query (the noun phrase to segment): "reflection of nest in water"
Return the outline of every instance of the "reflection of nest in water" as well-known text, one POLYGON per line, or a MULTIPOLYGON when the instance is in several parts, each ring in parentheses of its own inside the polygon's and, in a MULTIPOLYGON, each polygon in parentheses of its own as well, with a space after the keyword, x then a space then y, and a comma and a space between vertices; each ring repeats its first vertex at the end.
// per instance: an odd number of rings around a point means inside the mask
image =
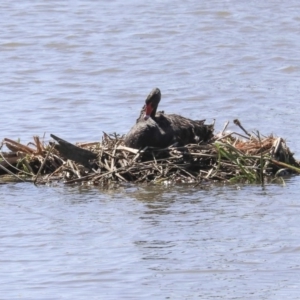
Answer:
POLYGON ((221 133, 217 135, 210 141, 204 144, 192 144, 181 147, 172 146, 164 149, 147 148, 138 150, 124 146, 122 138, 115 134, 111 135, 104 134, 101 142, 84 143, 73 145, 53 135, 51 136, 59 143, 51 143, 46 146, 35 136, 34 143, 26 146, 5 138, 3 143, 12 151, 8 153, 1 153, 2 159, 0 163, 2 179, 8 181, 14 180, 33 181, 41 184, 56 181, 62 181, 67 184, 76 184, 81 183, 105 186, 110 186, 110 184, 126 182, 139 183, 151 182, 156 183, 166 182, 175 183, 230 182, 264 183, 284 174, 288 173, 299 173, 299 163, 295 159, 283 139, 271 136, 261 138, 259 134, 250 136, 245 130, 247 135, 242 140, 240 134, 236 133, 227 134, 221 133))

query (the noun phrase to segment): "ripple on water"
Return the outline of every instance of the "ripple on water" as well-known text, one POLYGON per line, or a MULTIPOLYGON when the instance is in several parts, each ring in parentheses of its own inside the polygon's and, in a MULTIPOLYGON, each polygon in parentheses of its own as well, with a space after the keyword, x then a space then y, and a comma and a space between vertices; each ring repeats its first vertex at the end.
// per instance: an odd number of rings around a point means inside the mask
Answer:
MULTIPOLYGON (((290 148, 297 153, 300 143, 297 131, 299 85, 297 75, 299 5, 298 1, 272 3, 268 2, 232 3, 221 1, 155 2, 125 1, 77 1, 71 4, 58 1, 20 2, 3 0, 0 6, 5 13, 0 19, 1 31, 0 59, 2 72, 0 101, 2 138, 7 137, 26 143, 32 140, 32 135, 47 136, 52 133, 73 142, 100 140, 102 131, 124 133, 133 125, 147 95, 153 87, 160 87, 163 96, 160 109, 195 119, 216 119, 217 131, 221 130, 226 121, 238 118, 248 130, 259 130, 263 134, 273 133, 287 138, 290 148)), ((165 298, 179 299, 210 298, 231 299, 298 299, 299 247, 299 206, 298 195, 299 177, 286 180, 286 185, 267 185, 263 191, 260 186, 213 186, 202 190, 188 186, 125 186, 113 191, 100 190, 88 187, 42 186, 36 187, 29 184, 0 185, 1 265, 0 292, 8 299, 51 299, 55 298, 96 299, 104 295, 106 299, 165 298)), ((230 123, 228 130, 237 131, 236 127, 230 123)))

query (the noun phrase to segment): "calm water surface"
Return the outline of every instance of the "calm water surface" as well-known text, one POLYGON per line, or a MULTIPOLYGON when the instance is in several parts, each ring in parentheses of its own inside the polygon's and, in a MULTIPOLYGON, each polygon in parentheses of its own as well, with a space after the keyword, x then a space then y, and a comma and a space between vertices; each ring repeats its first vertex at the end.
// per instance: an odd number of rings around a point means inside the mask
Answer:
MULTIPOLYGON (((33 135, 45 136, 47 142, 51 132, 73 142, 99 140, 104 132, 125 134, 134 122, 147 95, 154 86, 162 90, 161 110, 197 119, 215 120, 218 132, 226 121, 238 118, 248 130, 259 130, 263 135, 272 133, 286 138, 291 149, 300 157, 299 121, 300 63, 300 5, 298 1, 281 2, 245 1, 133 1, 26 1, 3 1, 0 5, 0 57, 1 71, 0 84, 1 138, 21 139, 24 143, 31 141, 33 135)), ((264 189, 258 186, 215 186, 205 189, 188 186, 125 186, 111 192, 90 188, 55 186, 34 187, 28 184, 0 185, 0 242, 0 299, 284 299, 300 299, 300 272, 299 177, 293 177, 281 185, 269 185, 264 189)), ((237 130, 232 124, 229 130, 237 130)))

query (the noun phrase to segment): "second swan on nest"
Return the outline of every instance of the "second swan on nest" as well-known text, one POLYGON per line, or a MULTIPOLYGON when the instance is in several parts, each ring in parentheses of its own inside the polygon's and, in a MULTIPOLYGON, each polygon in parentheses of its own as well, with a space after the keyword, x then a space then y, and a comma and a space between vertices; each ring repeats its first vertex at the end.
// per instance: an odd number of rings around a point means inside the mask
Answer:
POLYGON ((213 125, 205 125, 203 120, 199 121, 197 120, 193 120, 174 114, 165 114, 162 112, 156 112, 159 103, 161 99, 161 93, 158 88, 154 88, 148 96, 145 102, 145 104, 138 119, 125 138, 125 144, 126 146, 138 149, 146 147, 146 146, 164 148, 176 143, 182 146, 191 143, 198 143, 202 141, 204 142, 210 139, 213 135, 213 125))

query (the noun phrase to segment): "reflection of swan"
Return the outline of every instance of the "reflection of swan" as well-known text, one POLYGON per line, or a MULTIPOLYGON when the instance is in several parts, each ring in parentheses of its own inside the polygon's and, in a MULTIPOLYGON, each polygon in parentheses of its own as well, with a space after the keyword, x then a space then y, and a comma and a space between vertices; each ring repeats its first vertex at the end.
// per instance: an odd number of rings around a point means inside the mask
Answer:
POLYGON ((191 143, 196 143, 209 140, 212 136, 213 130, 213 126, 204 124, 205 119, 200 121, 196 120, 192 120, 175 114, 165 114, 161 112, 156 113, 157 108, 161 98, 161 93, 158 88, 154 88, 147 98, 144 106, 136 123, 125 137, 125 145, 130 147, 139 149, 148 146, 157 147, 161 147, 161 148, 169 146, 177 142, 180 145, 185 145, 191 143))

